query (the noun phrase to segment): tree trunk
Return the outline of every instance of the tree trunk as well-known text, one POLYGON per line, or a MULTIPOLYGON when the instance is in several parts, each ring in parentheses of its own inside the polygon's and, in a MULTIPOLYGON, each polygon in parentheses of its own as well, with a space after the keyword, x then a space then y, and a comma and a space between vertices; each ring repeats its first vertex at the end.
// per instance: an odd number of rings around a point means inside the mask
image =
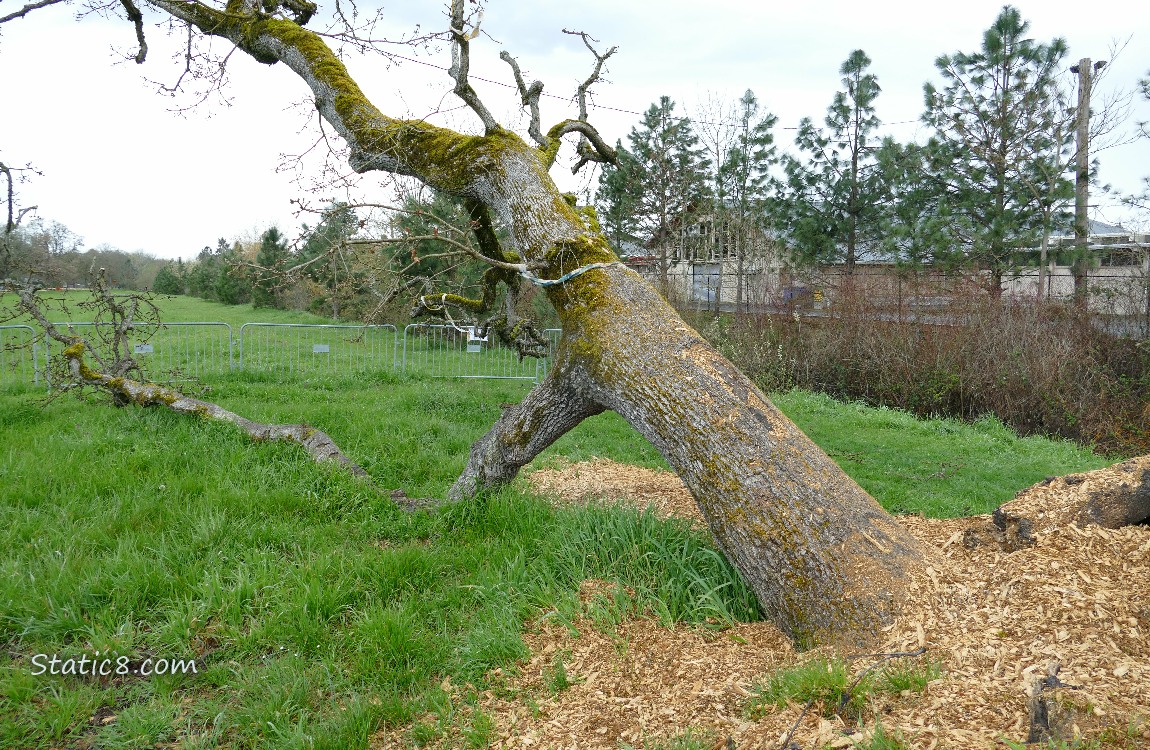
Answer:
POLYGON ((263 63, 283 62, 310 86, 319 113, 350 146, 350 165, 359 172, 378 170, 413 176, 436 189, 483 204, 507 233, 506 245, 539 278, 557 279, 588 264, 608 264, 546 288, 565 329, 551 375, 518 405, 508 408, 493 429, 473 447, 468 466, 450 492, 460 498, 509 481, 524 464, 585 417, 608 408, 618 412, 660 451, 693 492, 722 550, 754 590, 765 614, 800 644, 837 643, 856 645, 872 640, 897 611, 909 577, 915 577, 934 557, 776 409, 747 378, 680 319, 668 303, 633 271, 619 262, 591 213, 570 205, 547 174, 554 151, 533 147, 493 122, 485 122, 485 135, 467 136, 420 121, 391 119, 373 106, 321 38, 290 21, 217 10, 183 0, 154 0, 154 4, 208 34, 225 37, 263 63))
POLYGON ((697 501, 719 546, 755 591, 765 615, 801 644, 864 642, 897 610, 905 583, 931 561, 933 555, 911 537, 768 400, 744 375, 692 330, 637 274, 622 266, 584 274, 550 292, 563 320, 564 335, 551 376, 519 405, 508 409, 492 431, 474 446, 468 466, 450 493, 456 498, 504 482, 580 418, 605 408, 615 410, 651 442, 683 479, 697 501))

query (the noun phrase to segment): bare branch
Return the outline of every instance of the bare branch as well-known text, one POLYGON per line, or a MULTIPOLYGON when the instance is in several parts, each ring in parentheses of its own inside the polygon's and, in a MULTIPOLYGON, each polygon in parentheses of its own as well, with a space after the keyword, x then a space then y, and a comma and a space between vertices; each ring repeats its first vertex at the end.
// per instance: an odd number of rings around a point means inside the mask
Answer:
POLYGON ((5 226, 5 235, 9 234, 15 230, 16 226, 14 218, 14 202, 15 198, 14 191, 14 183, 11 171, 3 162, 0 162, 0 173, 5 176, 7 183, 7 200, 6 204, 7 210, 7 220, 5 226))
POLYGON ((134 24, 137 39, 139 47, 134 59, 137 64, 144 64, 148 49, 145 37, 143 25, 143 17, 142 13, 133 0, 120 0, 130 21, 134 24))
MULTIPOLYGON (((561 122, 551 128, 548 132, 548 137, 557 139, 568 133, 577 132, 581 134, 581 145, 586 144, 585 148, 579 151, 580 160, 572 169, 572 173, 577 173, 585 164, 592 161, 602 163, 617 164, 617 154, 613 148, 604 141, 596 129, 586 121, 569 119, 561 122)), ((553 152, 550 159, 554 159, 553 152)))
POLYGON ((540 118, 539 101, 544 86, 542 82, 538 80, 534 81, 529 87, 526 85, 517 62, 507 51, 502 51, 499 57, 511 66, 523 106, 528 106, 531 114, 531 119, 528 129, 529 134, 542 150, 548 149, 551 141, 540 132, 540 118))
POLYGON ((489 134, 498 129, 499 125, 493 116, 480 99, 468 80, 469 62, 469 42, 478 35, 482 18, 482 10, 473 29, 468 33, 464 28, 464 0, 452 0, 451 34, 453 39, 452 50, 452 63, 449 73, 456 83, 454 91, 480 118, 485 128, 485 134, 489 134))
POLYGON ((42 0, 39 2, 26 4, 22 9, 5 16, 0 16, 0 24, 16 19, 24 17, 29 13, 35 10, 63 2, 67 2, 69 0, 42 0))
MULTIPOLYGON (((599 42, 585 32, 562 29, 564 34, 579 36, 588 50, 592 53, 596 60, 593 70, 589 77, 578 86, 576 95, 579 108, 579 121, 588 123, 587 98, 592 85, 600 80, 606 60, 618 51, 618 46, 613 46, 601 55, 590 42, 599 42)), ((598 134, 593 137, 584 133, 576 147, 576 152, 581 157, 571 172, 576 173, 589 162, 603 162, 615 164, 614 152, 608 147, 605 152, 599 144, 594 142, 598 134)))
POLYGON ((234 424, 256 441, 277 440, 300 444, 316 463, 334 462, 355 476, 368 478, 367 472, 344 454, 332 438, 322 431, 303 424, 266 424, 253 421, 225 409, 215 404, 187 396, 173 389, 154 384, 110 375, 91 368, 84 363, 85 344, 76 340, 63 352, 76 382, 110 393, 122 403, 132 403, 142 406, 163 406, 176 412, 234 424))
POLYGON ((588 117, 587 108, 587 96, 592 85, 601 79, 603 66, 607 59, 617 52, 618 46, 613 46, 601 55, 591 44, 591 41, 598 41, 585 32, 562 29, 563 34, 575 35, 581 37, 586 47, 596 57, 596 63, 591 74, 577 89, 577 96, 580 114, 579 119, 586 122, 588 117))

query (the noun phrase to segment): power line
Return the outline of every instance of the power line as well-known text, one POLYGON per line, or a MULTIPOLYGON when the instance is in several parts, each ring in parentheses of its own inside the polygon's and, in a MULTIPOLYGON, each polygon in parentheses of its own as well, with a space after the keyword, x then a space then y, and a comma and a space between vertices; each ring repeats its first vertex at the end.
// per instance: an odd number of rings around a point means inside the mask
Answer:
MULTIPOLYGON (((448 68, 430 62, 393 53, 388 53, 388 56, 434 68, 441 71, 448 72, 448 68)), ((593 108, 618 112, 642 117, 644 113, 606 105, 595 104, 594 102, 588 102, 588 106, 593 108)), ((470 79, 476 80, 510 89, 516 90, 516 86, 507 83, 468 74, 470 79)), ((542 96, 569 102, 573 101, 573 97, 566 97, 542 91, 542 96)), ((715 122, 696 119, 692 122, 711 125, 724 124, 736 125, 738 121, 715 122)), ((881 123, 885 126, 918 123, 918 119, 881 123)), ((779 130, 799 130, 795 127, 780 127, 779 130)))

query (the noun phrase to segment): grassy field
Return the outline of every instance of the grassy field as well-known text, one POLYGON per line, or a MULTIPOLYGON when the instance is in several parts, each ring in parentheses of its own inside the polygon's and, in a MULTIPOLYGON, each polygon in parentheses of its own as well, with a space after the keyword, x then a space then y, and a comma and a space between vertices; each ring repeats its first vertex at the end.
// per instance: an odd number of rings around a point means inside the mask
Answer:
MULTIPOLYGON (((289 372, 308 376, 372 372, 382 369, 406 370, 434 377, 478 376, 532 379, 546 375, 546 360, 520 359, 514 351, 495 344, 492 336, 479 353, 468 353, 466 334, 434 324, 415 329, 405 338, 402 325, 365 327, 355 323, 339 323, 306 313, 222 304, 184 296, 155 297, 165 327, 142 327, 131 342, 150 347, 136 357, 151 381, 178 382, 239 369, 262 372, 289 372)), ((85 292, 43 293, 50 321, 76 323, 72 331, 88 340, 100 354, 110 347, 100 345, 98 331, 89 325, 93 315, 78 306, 85 292)), ((32 350, 11 348, 26 341, 31 331, 0 329, 0 384, 33 381, 32 350)), ((11 321, 16 324, 34 323, 27 316, 11 321)), ((41 348, 35 360, 42 366, 44 353, 41 348)), ((52 351, 59 351, 59 345, 53 342, 52 351)))
MULTIPOLYGON (((0 393, 0 748, 138 748, 173 742, 188 748, 360 748, 377 727, 412 722, 430 711, 437 719, 414 726, 413 738, 432 739, 443 724, 463 723, 461 735, 470 747, 485 747, 491 723, 481 712, 465 711, 439 687, 447 677, 472 701, 493 667, 511 668, 526 653, 520 636, 525 623, 543 615, 570 623, 579 609, 578 584, 589 576, 620 582, 632 592, 597 609, 599 619, 639 610, 664 622, 718 623, 755 618, 752 597, 703 533, 624 508, 556 509, 526 492, 523 484, 437 513, 408 513, 359 480, 311 463, 293 446, 251 443, 230 428, 151 409, 120 409, 67 397, 42 406, 40 390, 12 385, 0 393), (197 673, 172 676, 54 676, 35 672, 45 659, 96 655, 145 659, 196 659, 197 673)), ((234 372, 205 379, 206 396, 255 420, 310 423, 327 431, 385 488, 403 488, 410 497, 441 496, 463 466, 469 446, 499 416, 501 403, 520 400, 531 384, 513 381, 443 381, 383 372, 368 376, 288 378, 266 373, 234 372)), ((777 396, 779 405, 888 508, 939 516, 987 511, 1041 477, 1101 466, 1107 461, 1069 444, 1014 436, 995 422, 918 421, 897 412, 840 404, 821 396, 796 392, 777 396)), ((613 414, 590 419, 555 444, 540 461, 598 456, 655 468, 664 464, 654 449, 613 414)))
MULTIPOLYGON (((237 329, 245 322, 256 321, 275 323, 327 324, 335 322, 328 318, 301 311, 279 310, 265 308, 255 309, 251 304, 231 305, 183 295, 155 295, 154 302, 160 307, 163 322, 225 322, 237 329)), ((83 322, 92 320, 92 314, 78 306, 89 294, 82 289, 62 292, 42 291, 39 296, 45 301, 49 319, 53 322, 83 322)), ((8 305, 15 299, 14 295, 0 295, 0 307, 8 305)), ((15 320, 19 324, 25 320, 15 320)))

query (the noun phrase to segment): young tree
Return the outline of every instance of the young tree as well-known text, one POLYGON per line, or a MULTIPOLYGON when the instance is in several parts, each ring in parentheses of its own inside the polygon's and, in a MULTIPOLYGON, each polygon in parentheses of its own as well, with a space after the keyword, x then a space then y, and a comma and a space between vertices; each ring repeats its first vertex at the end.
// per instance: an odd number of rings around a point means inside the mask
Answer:
POLYGON ((278 228, 273 226, 262 235, 260 248, 256 257, 256 265, 260 268, 252 285, 252 302, 254 307, 264 307, 281 308, 282 304, 278 295, 279 281, 277 272, 283 271, 282 266, 287 262, 289 255, 287 244, 278 228))
POLYGON ((876 155, 890 194, 890 200, 884 217, 882 233, 882 254, 901 267, 912 269, 930 266, 940 270, 953 270, 948 267, 954 256, 949 252, 948 221, 947 207, 942 200, 937 184, 929 170, 929 155, 926 148, 915 143, 901 144, 888 137, 883 142, 876 155))
POLYGON ((697 211, 705 204, 707 196, 707 171, 710 166, 688 119, 674 115, 675 103, 664 95, 646 111, 639 127, 632 129, 628 137, 633 162, 623 174, 628 181, 635 210, 636 226, 641 241, 656 252, 658 259, 658 279, 661 293, 669 294, 668 272, 672 249, 680 240, 681 230, 689 215, 697 211))
POLYGON ((617 159, 615 168, 600 171, 599 182, 595 198, 599 220, 605 234, 614 248, 621 250, 640 242, 640 229, 638 223, 638 208, 641 196, 638 173, 639 165, 634 156, 624 148, 621 141, 617 141, 615 148, 617 159))
MULTIPOLYGON (((210 246, 205 246, 200 251, 187 274, 187 294, 205 299, 215 299, 215 282, 218 275, 217 259, 210 246)), ((220 243, 227 243, 221 237, 220 243)))
POLYGON ((1005 6, 984 36, 980 51, 940 56, 935 63, 945 82, 941 89, 928 82, 925 87, 926 111, 922 119, 936 130, 929 143, 932 172, 940 190, 940 205, 949 221, 948 228, 956 253, 955 261, 988 273, 986 285, 991 295, 1000 296, 1003 275, 1015 268, 1017 252, 1035 246, 1046 217, 1043 200, 1030 186, 1058 170, 1053 163, 1058 153, 1055 98, 1057 94, 1056 77, 1068 47, 1061 38, 1044 45, 1026 37, 1029 27, 1015 7, 1005 6))
POLYGON ((341 312, 341 300, 348 292, 348 286, 352 276, 349 260, 343 253, 344 242, 356 233, 360 222, 354 211, 345 203, 332 203, 321 212, 319 224, 311 231, 305 224, 304 229, 309 234, 298 254, 297 264, 305 268, 307 275, 326 290, 326 302, 333 320, 339 321, 341 312))
POLYGON ((736 310, 741 309, 745 300, 744 291, 747 259, 760 240, 765 238, 769 214, 776 210, 774 197, 779 185, 770 171, 780 162, 772 130, 778 118, 767 111, 760 112, 760 104, 753 91, 748 88, 738 102, 737 117, 733 142, 726 154, 719 171, 719 181, 727 198, 724 202, 726 217, 733 227, 733 251, 736 261, 736 310))
POLYGON ((216 273, 214 281, 214 299, 222 303, 232 305, 245 303, 250 300, 251 284, 246 272, 241 266, 242 256, 242 248, 238 242, 230 244, 221 237, 214 253, 216 273))
POLYGON ((158 294, 171 295, 178 295, 184 293, 183 285, 179 278, 173 270, 170 263, 162 267, 157 273, 152 286, 153 291, 158 294))
POLYGON ((806 162, 790 157, 785 160, 786 190, 779 219, 794 250, 807 261, 820 265, 844 263, 848 276, 854 272, 855 264, 879 247, 887 190, 875 154, 873 133, 880 123, 873 104, 881 90, 875 76, 866 71, 872 60, 861 50, 854 50, 840 69, 845 90, 837 92, 824 120, 827 131, 816 128, 808 117, 801 121, 795 143, 806 162))

